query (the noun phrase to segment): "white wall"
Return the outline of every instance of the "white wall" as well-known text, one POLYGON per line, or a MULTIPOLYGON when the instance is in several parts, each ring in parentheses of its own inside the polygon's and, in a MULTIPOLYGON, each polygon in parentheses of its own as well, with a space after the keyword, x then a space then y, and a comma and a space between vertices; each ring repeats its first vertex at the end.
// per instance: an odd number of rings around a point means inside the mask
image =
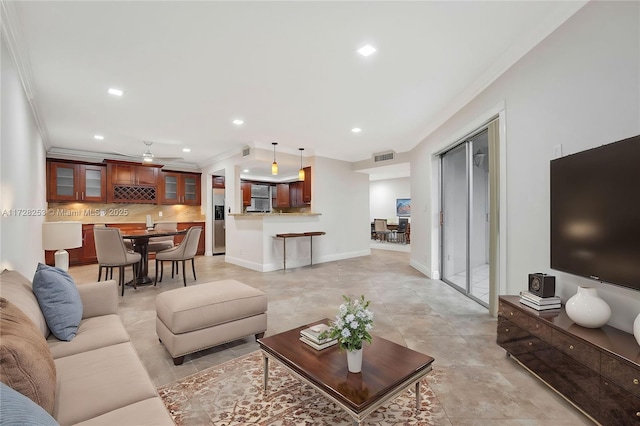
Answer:
POLYGON ((10 269, 17 270, 28 278, 32 278, 38 263, 45 261, 42 246, 41 228, 45 218, 42 213, 47 210, 46 197, 45 150, 19 77, 15 64, 2 36, 1 51, 1 110, 0 122, 2 123, 0 137, 0 210, 2 214, 0 221, 0 269, 10 269), (16 215, 14 209, 31 209, 35 216, 16 215))
MULTIPOLYGON (((553 158, 554 146, 562 144, 563 155, 570 154, 639 134, 640 130, 640 2, 590 2, 460 111, 418 145, 412 152, 412 265, 425 273, 438 273, 437 232, 437 166, 433 154, 451 144, 481 118, 504 105, 506 133, 506 170, 501 170, 501 185, 506 188, 506 229, 500 231, 506 235, 506 247, 501 248, 506 255, 506 293, 515 294, 527 287, 527 274, 536 271, 554 272, 549 269, 549 162, 553 158)), ((575 293, 578 285, 596 286, 600 294, 612 307, 613 314, 610 325, 630 332, 633 320, 640 310, 640 292, 608 284, 603 284, 562 273, 554 273, 557 277, 557 293, 565 300, 575 293)))
MULTIPOLYGON (((312 192, 311 211, 322 214, 317 219, 302 221, 291 218, 291 230, 282 229, 282 221, 277 221, 279 232, 325 231, 327 235, 314 238, 313 249, 314 264, 370 254, 369 185, 368 175, 352 171, 351 163, 320 157, 306 159, 312 166, 312 192)), ((265 265, 275 263, 270 259, 281 259, 281 242, 265 245, 256 244, 255 233, 266 232, 262 220, 235 219, 227 216, 226 225, 226 257, 233 263, 259 270, 265 265)), ((232 213, 242 213, 239 184, 240 178, 238 166, 233 165, 240 162, 240 158, 230 158, 203 170, 203 174, 210 174, 217 170, 225 168, 225 199, 227 212, 230 207, 232 213)), ((292 250, 296 250, 296 244, 308 244, 308 242, 291 242, 287 243, 287 258, 292 257, 290 265, 296 266, 296 255, 292 250)), ((210 194, 208 203, 213 202, 210 194)), ((305 253, 301 252, 299 253, 303 258, 305 253)))
POLYGON ((390 179, 371 181, 369 185, 369 193, 370 205, 369 209, 370 215, 370 222, 377 218, 384 219, 388 219, 389 222, 398 223, 398 217, 396 214, 396 199, 401 198, 411 198, 410 185, 410 178, 397 178, 395 179, 390 179))

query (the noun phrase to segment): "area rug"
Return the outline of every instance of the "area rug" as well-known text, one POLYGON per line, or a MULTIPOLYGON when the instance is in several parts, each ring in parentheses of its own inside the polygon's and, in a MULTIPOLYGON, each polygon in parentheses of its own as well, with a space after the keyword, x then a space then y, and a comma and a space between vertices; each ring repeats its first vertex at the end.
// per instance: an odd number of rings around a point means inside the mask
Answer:
MULTIPOLYGON (((299 381, 275 362, 269 362, 269 385, 267 394, 262 393, 263 363, 261 353, 257 351, 250 354, 208 369, 159 388, 159 393, 177 426, 204 425, 229 426, 252 425, 280 425, 284 426, 313 425, 352 425, 352 419, 341 409, 310 386, 299 381)), ((447 422, 443 409, 425 379, 421 383, 421 411, 416 415, 415 387, 402 393, 398 398, 387 403, 365 419, 365 424, 382 426, 397 425, 431 425, 442 424, 443 419, 447 422)))

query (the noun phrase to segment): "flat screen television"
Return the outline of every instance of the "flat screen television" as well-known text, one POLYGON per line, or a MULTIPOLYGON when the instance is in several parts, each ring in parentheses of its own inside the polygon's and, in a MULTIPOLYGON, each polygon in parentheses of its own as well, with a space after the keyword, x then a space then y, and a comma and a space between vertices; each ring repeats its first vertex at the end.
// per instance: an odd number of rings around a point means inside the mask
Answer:
POLYGON ((551 161, 550 188, 551 231, 550 264, 552 269, 604 282, 640 290, 640 135, 551 161))

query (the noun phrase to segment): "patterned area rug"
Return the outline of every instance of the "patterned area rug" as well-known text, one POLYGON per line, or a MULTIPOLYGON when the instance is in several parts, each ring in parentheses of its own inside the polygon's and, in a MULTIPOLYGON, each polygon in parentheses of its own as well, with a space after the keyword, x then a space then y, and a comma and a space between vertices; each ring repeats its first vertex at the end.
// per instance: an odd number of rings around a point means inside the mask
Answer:
MULTIPOLYGON (((261 353, 257 351, 245 356, 208 369, 159 388, 159 393, 178 426, 201 425, 233 426, 246 425, 281 425, 285 426, 312 425, 352 425, 352 419, 345 412, 310 386, 300 382, 277 363, 270 361, 268 393, 264 396, 262 388, 263 364, 261 353)), ((380 408, 365 419, 365 424, 382 426, 395 425, 432 425, 448 423, 448 419, 425 379, 421 384, 421 409, 418 415, 415 411, 415 387, 402 393, 399 397, 380 408)))

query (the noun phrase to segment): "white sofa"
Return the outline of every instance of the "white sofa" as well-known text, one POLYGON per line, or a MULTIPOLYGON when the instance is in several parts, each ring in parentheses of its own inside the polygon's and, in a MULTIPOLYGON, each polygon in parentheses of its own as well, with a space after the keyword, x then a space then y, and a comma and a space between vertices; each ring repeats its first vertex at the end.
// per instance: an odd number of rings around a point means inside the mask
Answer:
MULTIPOLYGON (((53 406, 50 414, 61 425, 174 425, 172 420, 139 358, 117 312, 118 301, 116 281, 77 285, 83 307, 82 320, 75 336, 70 342, 58 340, 50 333, 29 280, 16 271, 5 270, 0 275, 0 296, 10 302, 35 323, 48 347, 55 366, 55 390, 53 406)), ((2 377, 4 383, 11 387, 10 380, 2 377)), ((1 339, 0 346, 6 343, 1 339)))

